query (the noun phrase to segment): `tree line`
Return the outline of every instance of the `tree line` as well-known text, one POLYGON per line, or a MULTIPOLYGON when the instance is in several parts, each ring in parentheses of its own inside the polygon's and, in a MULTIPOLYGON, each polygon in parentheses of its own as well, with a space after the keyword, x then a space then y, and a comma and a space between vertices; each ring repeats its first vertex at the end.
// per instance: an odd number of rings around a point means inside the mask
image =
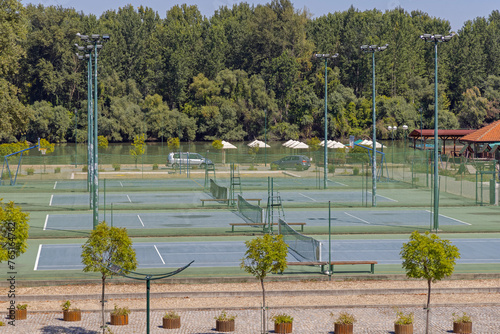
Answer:
MULTIPOLYGON (((295 9, 290 0, 273 0, 266 4, 255 6, 243 3, 220 7, 208 18, 202 15, 196 6, 176 5, 167 11, 164 20, 153 8, 128 6, 107 11, 98 17, 59 6, 23 5, 17 0, 0 2, 0 114, 0 142, 12 142, 45 138, 51 142, 85 142, 87 134, 87 76, 86 61, 77 59, 74 43, 81 43, 76 34, 109 33, 111 37, 100 52, 98 61, 99 81, 99 133, 111 142, 127 142, 144 133, 149 140, 177 137, 184 141, 221 139, 236 141, 263 138, 265 129, 270 139, 291 139, 323 137, 325 72, 323 61, 314 57, 315 53, 339 53, 338 57, 328 62, 328 130, 331 138, 340 139, 353 135, 358 137, 369 136, 372 125, 372 56, 361 52, 360 45, 389 44, 387 51, 376 53, 377 131, 380 139, 390 136, 386 126, 407 124, 410 129, 434 127, 434 47, 418 38, 423 33, 450 34, 450 22, 419 11, 406 12, 402 7, 383 12, 376 10, 360 11, 354 8, 313 18, 308 11, 295 9)), ((466 22, 449 43, 439 44, 439 120, 441 128, 476 128, 500 118, 500 12, 496 9, 487 18, 479 17, 466 22)), ((397 137, 405 135, 398 130, 397 137)))

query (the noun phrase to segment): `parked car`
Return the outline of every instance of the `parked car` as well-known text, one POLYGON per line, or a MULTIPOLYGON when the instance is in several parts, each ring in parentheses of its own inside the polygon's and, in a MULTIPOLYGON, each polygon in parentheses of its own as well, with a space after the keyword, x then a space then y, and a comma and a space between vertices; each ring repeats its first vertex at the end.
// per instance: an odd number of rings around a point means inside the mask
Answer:
POLYGON ((310 160, 307 156, 301 155, 295 155, 291 156, 288 156, 276 161, 275 161, 271 163, 275 165, 280 169, 285 169, 289 168, 299 170, 305 170, 309 169, 311 165, 310 160))
POLYGON ((180 164, 185 167, 189 166, 191 167, 195 166, 201 168, 205 168, 205 165, 213 165, 212 161, 203 157, 201 154, 190 152, 173 152, 168 155, 167 166, 171 165, 174 168, 178 168, 180 164), (188 162, 189 159, 189 164, 188 162))

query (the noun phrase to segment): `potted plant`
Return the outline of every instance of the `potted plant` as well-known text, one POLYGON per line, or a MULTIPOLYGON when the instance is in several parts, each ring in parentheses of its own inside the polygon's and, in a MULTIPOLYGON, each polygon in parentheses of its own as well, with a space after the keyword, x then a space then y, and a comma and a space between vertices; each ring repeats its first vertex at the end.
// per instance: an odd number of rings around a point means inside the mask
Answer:
POLYGON ((23 320, 27 319, 27 304, 18 304, 16 305, 15 316, 15 320, 23 320))
POLYGON ((236 316, 234 315, 228 315, 225 310, 223 310, 220 315, 215 317, 216 323, 216 331, 223 332, 231 332, 235 330, 235 320, 236 316))
POLYGON ((272 317, 273 323, 274 321, 274 332, 277 333, 292 333, 293 317, 283 313, 279 314, 272 317))
POLYGON ((158 163, 157 165, 156 163, 152 165, 152 170, 158 170, 159 168, 158 163))
POLYGON ((63 312, 63 320, 66 321, 81 321, 81 310, 79 309, 71 309, 71 304, 69 300, 66 301, 66 302, 61 305, 63 312))
POLYGON ((453 318, 453 333, 472 333, 472 321, 471 317, 464 312, 461 316, 457 314, 454 313, 452 314, 453 318))
POLYGON ((394 321, 395 330, 395 334, 413 334, 413 330, 414 314, 412 313, 405 314, 404 312, 398 310, 396 311, 397 317, 397 318, 395 322, 394 321))
MULTIPOLYGON (((341 312, 337 318, 334 323, 334 330, 335 334, 352 334, 353 332, 353 325, 356 321, 355 317, 351 314, 345 312, 341 312)), ((334 316, 332 312, 330 316, 334 316)))
POLYGON ((274 163, 271 163, 270 168, 270 169, 274 171, 278 170, 278 165, 274 163))
POLYGON ((113 325, 128 325, 128 316, 130 313, 130 309, 126 307, 121 308, 119 307, 115 304, 113 311, 112 310, 110 314, 111 316, 110 324, 113 325))
POLYGON ((27 175, 33 175, 35 170, 33 170, 35 169, 30 167, 26 169, 27 175))
POLYGON ((121 165, 119 164, 114 163, 113 165, 112 163, 112 168, 116 171, 120 171, 121 167, 121 165))
POLYGON ((54 172, 55 173, 61 173, 61 167, 55 167, 54 172))
POLYGON ((163 317, 163 328, 166 329, 173 329, 180 328, 181 325, 180 320, 180 316, 174 311, 169 311, 171 312, 166 312, 166 313, 163 317))

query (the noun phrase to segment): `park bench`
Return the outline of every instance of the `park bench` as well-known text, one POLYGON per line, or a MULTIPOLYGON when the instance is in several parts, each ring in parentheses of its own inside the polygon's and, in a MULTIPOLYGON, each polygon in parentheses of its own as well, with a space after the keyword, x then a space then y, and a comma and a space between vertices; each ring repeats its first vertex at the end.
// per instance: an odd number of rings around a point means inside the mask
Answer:
MULTIPOLYGON (((376 261, 331 261, 330 263, 332 267, 332 275, 334 272, 334 266, 343 265, 350 265, 369 264, 370 266, 370 270, 371 274, 374 274, 375 266, 378 262, 376 261)), ((321 266, 321 272, 325 272, 323 267, 328 265, 328 261, 310 261, 308 262, 287 262, 288 267, 289 266, 297 266, 301 265, 306 266, 321 266)))
MULTIPOLYGON (((229 223, 229 224, 232 228, 231 232, 234 232, 234 227, 237 226, 261 226, 263 227, 269 224, 265 223, 229 223)), ((304 227, 306 223, 302 222, 297 222, 293 223, 288 223, 288 225, 291 225, 300 226, 301 232, 303 232, 304 227)), ((278 223, 273 223, 274 226, 278 225, 278 223)))
MULTIPOLYGON (((226 202, 228 203, 232 200, 228 199, 215 199, 212 198, 208 199, 200 199, 200 200, 202 203, 202 207, 203 207, 205 202, 226 202)), ((260 206, 261 199, 244 199, 247 201, 258 201, 258 205, 260 206)), ((237 199, 234 200, 237 201, 237 199)))

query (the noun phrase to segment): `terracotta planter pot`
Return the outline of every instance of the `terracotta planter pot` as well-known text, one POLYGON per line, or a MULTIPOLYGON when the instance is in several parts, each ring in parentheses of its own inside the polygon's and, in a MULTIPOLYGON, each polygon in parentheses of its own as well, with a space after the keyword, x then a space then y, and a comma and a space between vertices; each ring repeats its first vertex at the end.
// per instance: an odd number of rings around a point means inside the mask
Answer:
POLYGON ((79 310, 66 310, 68 311, 63 311, 63 320, 66 321, 81 321, 81 311, 79 310))
POLYGON ((453 324, 453 333, 472 333, 472 322, 459 323, 455 322, 453 324))
POLYGON ((216 320, 216 331, 223 332, 230 332, 235 331, 235 322, 234 320, 222 321, 216 320))
POLYGON ((169 319, 163 318, 163 328, 166 329, 174 329, 179 328, 181 327, 180 316, 179 318, 169 319))
POLYGON ((275 333, 279 333, 281 334, 288 333, 292 333, 292 327, 293 323, 275 323, 274 325, 274 329, 275 333))
POLYGON ((334 330, 335 334, 353 334, 353 324, 343 324, 335 323, 334 326, 334 330))
POLYGON ((121 326, 124 325, 128 325, 128 315, 117 315, 111 314, 110 324, 113 325, 121 326))
MULTIPOLYGON (((27 318, 27 309, 16 309, 15 312, 15 320, 26 320, 27 318)), ((13 319, 12 317, 12 313, 11 315, 11 319, 13 319)))
POLYGON ((413 334, 413 324, 395 324, 395 334, 413 334))

